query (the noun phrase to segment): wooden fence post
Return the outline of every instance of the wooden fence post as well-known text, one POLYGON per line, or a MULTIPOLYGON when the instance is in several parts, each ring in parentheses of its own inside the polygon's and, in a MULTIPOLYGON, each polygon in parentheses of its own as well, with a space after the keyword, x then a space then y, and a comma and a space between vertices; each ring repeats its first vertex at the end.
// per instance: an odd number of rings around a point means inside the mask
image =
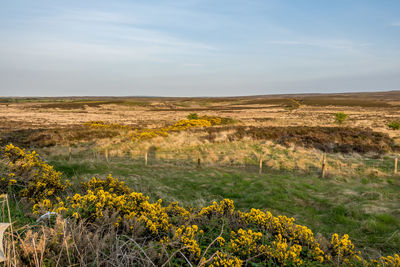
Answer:
POLYGON ((109 152, 107 148, 104 153, 105 154, 105 158, 108 164, 109 161, 109 152))
POLYGON ((263 161, 261 156, 260 155, 259 162, 259 174, 263 173, 262 172, 262 165, 263 161))
POLYGON ((68 161, 71 161, 72 157, 72 149, 69 145, 68 150, 69 156, 68 157, 68 161))
POLYGON ((394 160, 394 175, 397 175, 398 165, 398 160, 397 156, 394 160))
POLYGON ((145 164, 146 167, 148 164, 148 153, 146 152, 144 156, 145 164))
POLYGON ((327 155, 323 154, 322 162, 321 171, 321 178, 325 178, 326 172, 326 156, 327 155))

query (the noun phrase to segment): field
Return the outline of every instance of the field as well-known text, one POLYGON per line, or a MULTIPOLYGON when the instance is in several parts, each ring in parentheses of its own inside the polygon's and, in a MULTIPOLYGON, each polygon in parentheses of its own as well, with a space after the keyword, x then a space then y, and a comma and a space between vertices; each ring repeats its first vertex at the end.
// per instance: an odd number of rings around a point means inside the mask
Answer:
MULTIPOLYGON (((400 122, 400 91, 375 93, 253 96, 249 97, 208 98, 93 97, 81 98, 0 98, 0 134, 2 150, 0 165, 0 177, 9 177, 2 190, 10 195, 11 215, 14 222, 15 238, 26 245, 18 249, 19 264, 36 265, 41 261, 50 266, 75 263, 82 265, 116 265, 128 262, 143 265, 167 263, 172 266, 212 264, 218 258, 222 262, 224 258, 210 246, 210 255, 206 253, 209 244, 220 233, 228 240, 220 221, 224 221, 225 228, 235 231, 242 226, 237 214, 222 212, 225 217, 210 217, 206 219, 191 218, 205 232, 204 239, 196 239, 206 260, 196 257, 196 248, 192 245, 166 247, 165 255, 154 248, 153 243, 146 243, 145 233, 127 233, 117 218, 120 229, 108 230, 116 235, 139 236, 130 248, 124 248, 119 252, 108 247, 96 248, 96 255, 86 255, 88 263, 69 255, 67 250, 47 248, 40 251, 28 252, 28 245, 34 246, 27 232, 46 233, 45 227, 56 229, 60 224, 59 219, 43 223, 35 220, 45 212, 66 209, 69 219, 66 197, 78 193, 83 197, 86 189, 80 183, 91 181, 92 177, 104 179, 110 174, 133 190, 149 197, 149 203, 156 203, 160 198, 165 206, 175 202, 194 214, 215 201, 233 200, 236 209, 250 215, 252 208, 294 218, 297 224, 307 226, 314 234, 326 256, 323 262, 332 265, 380 265, 396 266, 396 258, 387 259, 386 255, 400 254, 400 172, 395 173, 395 160, 400 154, 400 131, 388 125, 400 122), (53 166, 60 175, 52 173, 55 192, 51 191, 48 196, 35 199, 38 190, 27 193, 23 190, 33 185, 18 181, 11 182, 10 169, 18 176, 17 169, 11 169, 21 157, 14 148, 6 147, 10 143, 29 152, 35 150, 42 165, 53 166), (331 237, 336 233, 343 239, 341 245, 348 244, 344 235, 348 234, 358 254, 349 249, 337 252, 331 237), (125 254, 133 253, 136 257, 110 260, 109 251, 125 254), (341 123, 334 119, 336 113, 344 113, 349 116, 341 123), (54 179, 69 180, 70 186, 62 186, 54 179), (52 202, 46 207, 46 199, 52 202)), ((281 259, 272 252, 268 265, 311 265, 312 259, 296 252, 295 241, 287 239, 295 255, 281 259)), ((256 266, 266 264, 265 259, 253 258, 259 247, 250 255, 235 255, 233 243, 229 243, 224 251, 230 251, 227 261, 241 260, 243 265, 256 266)), ((79 218, 76 226, 90 232, 84 223, 84 208, 74 216, 79 218)), ((30 168, 20 172, 20 177, 35 177, 30 168)), ((105 221, 116 224, 111 213, 104 215, 105 221)), ((44 186, 41 190, 48 193, 49 187, 44 186)), ((309 250, 315 248, 307 242, 309 250)))

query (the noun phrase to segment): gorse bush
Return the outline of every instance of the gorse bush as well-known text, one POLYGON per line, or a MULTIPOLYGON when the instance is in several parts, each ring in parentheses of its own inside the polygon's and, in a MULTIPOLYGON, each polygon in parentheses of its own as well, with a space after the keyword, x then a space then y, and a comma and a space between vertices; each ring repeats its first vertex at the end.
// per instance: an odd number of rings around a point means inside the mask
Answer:
POLYGON ((209 121, 200 119, 192 119, 188 120, 184 119, 185 120, 180 120, 171 126, 166 127, 157 129, 149 129, 135 130, 132 132, 131 137, 133 141, 137 141, 149 139, 160 136, 163 137, 167 137, 170 132, 173 132, 184 131, 190 128, 201 127, 210 127, 211 123, 209 121))
POLYGON ((231 124, 235 122, 232 118, 225 118, 214 116, 203 116, 199 117, 197 113, 192 113, 187 116, 187 119, 183 119, 178 121, 172 125, 165 127, 153 129, 132 129, 130 126, 118 124, 106 123, 102 121, 90 121, 83 124, 95 129, 120 130, 125 130, 129 131, 129 135, 132 141, 137 141, 151 139, 159 136, 163 137, 167 137, 170 132, 184 131, 191 128, 202 127, 208 127, 218 125, 231 124))
POLYGON ((393 121, 391 122, 387 124, 389 125, 387 125, 390 129, 395 130, 399 130, 400 128, 400 122, 398 121, 393 121))
POLYGON ((6 170, 7 170, 7 174, 0 172, 0 188, 3 193, 14 191, 21 197, 26 198, 35 203, 39 202, 45 199, 53 198, 58 194, 62 193, 69 185, 68 181, 62 183, 62 173, 57 171, 50 165, 43 161, 35 151, 28 152, 11 144, 4 147, 0 147, 0 158, 3 163, 6 170))
POLYGON ((110 129, 123 129, 128 130, 132 129, 130 126, 121 124, 113 123, 108 123, 101 121, 88 121, 90 122, 85 122, 84 125, 86 125, 92 128, 110 129))
POLYGON ((342 112, 339 112, 334 114, 335 120, 335 122, 339 124, 343 124, 348 118, 348 115, 346 113, 342 112))
POLYGON ((188 119, 183 119, 178 121, 170 126, 157 129, 150 129, 134 130, 131 136, 133 141, 138 141, 142 140, 149 139, 159 136, 166 137, 171 132, 176 132, 183 131, 187 130, 191 128, 206 127, 210 127, 215 125, 219 125, 228 124, 234 123, 234 120, 230 118, 223 118, 215 116, 203 116, 199 117, 196 113, 188 114, 188 119), (197 117, 196 119, 193 118, 197 117))
POLYGON ((201 119, 209 121, 213 126, 216 125, 224 125, 233 124, 237 122, 233 119, 228 117, 226 117, 210 116, 204 115, 206 116, 202 116, 198 119, 201 119))
POLYGON ((301 107, 302 105, 298 100, 290 98, 289 100, 288 98, 288 104, 286 105, 288 110, 292 111, 297 109, 301 107))
MULTIPOLYGON (((131 265, 179 266, 183 265, 198 266, 241 266, 245 265, 258 266, 308 266, 337 265, 370 266, 399 266, 400 258, 397 254, 372 260, 364 259, 347 235, 333 234, 329 241, 321 237, 316 238, 310 228, 295 223, 295 219, 284 216, 274 216, 270 212, 252 208, 249 212, 237 210, 232 200, 226 199, 198 209, 186 209, 175 202, 165 205, 161 199, 153 202, 146 196, 131 189, 122 182, 110 175, 104 179, 94 177, 77 188, 80 192, 69 196, 60 196, 54 200, 42 197, 41 201, 33 206, 34 213, 56 212, 59 216, 53 226, 45 226, 35 231, 31 230, 24 233, 16 244, 19 265, 35 265, 39 257, 51 266, 59 264, 72 265, 109 265, 112 261, 114 265, 131 265), (93 242, 97 243, 89 246, 93 242)), ((2 150, 2 158, 10 158, 15 162, 26 157, 38 158, 37 154, 27 153, 13 146, 8 146, 2 150)), ((60 173, 52 174, 61 186, 59 190, 64 190, 67 186, 60 183, 60 173)), ((39 175, 36 182, 48 183, 46 175, 39 175)), ((15 183, 10 183, 7 187, 12 188, 15 183)), ((28 165, 33 161, 26 160, 28 165)))
POLYGON ((355 249, 348 235, 340 236, 334 233, 328 246, 323 250, 311 230, 305 226, 296 224, 295 219, 284 216, 274 216, 269 212, 253 209, 249 212, 244 212, 236 209, 232 200, 226 199, 219 202, 214 202, 209 206, 196 210, 188 210, 174 203, 163 207, 161 199, 153 203, 149 202, 149 198, 140 193, 132 191, 123 183, 109 175, 106 179, 93 178, 82 186, 86 192, 68 197, 66 201, 55 203, 49 210, 61 214, 66 218, 76 218, 77 222, 88 222, 92 227, 96 224, 96 220, 103 220, 107 214, 113 214, 113 225, 117 232, 132 235, 139 224, 144 229, 139 237, 148 240, 143 244, 144 248, 158 249, 159 253, 154 254, 151 259, 154 264, 161 265, 169 260, 178 264, 186 261, 199 266, 243 266, 246 262, 260 265, 301 266, 331 264, 337 264, 373 266, 379 263, 383 266, 395 266, 399 258, 397 254, 389 257, 385 257, 372 261, 367 261, 362 258, 360 252, 355 249), (172 259, 162 255, 161 250, 166 250, 169 255, 174 255, 172 259))

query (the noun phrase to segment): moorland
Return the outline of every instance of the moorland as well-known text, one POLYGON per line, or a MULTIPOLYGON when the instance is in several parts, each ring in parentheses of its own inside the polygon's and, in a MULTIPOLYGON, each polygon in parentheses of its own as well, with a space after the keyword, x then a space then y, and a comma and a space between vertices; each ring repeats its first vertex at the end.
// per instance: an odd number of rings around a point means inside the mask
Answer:
POLYGON ((144 265, 148 266, 211 265, 215 266, 314 265, 399 266, 400 262, 400 175, 394 167, 400 152, 400 91, 362 93, 277 95, 209 98, 117 97, 0 98, 0 173, 2 193, 8 193, 14 232, 6 237, 9 264, 49 266, 79 265, 98 266, 144 265))

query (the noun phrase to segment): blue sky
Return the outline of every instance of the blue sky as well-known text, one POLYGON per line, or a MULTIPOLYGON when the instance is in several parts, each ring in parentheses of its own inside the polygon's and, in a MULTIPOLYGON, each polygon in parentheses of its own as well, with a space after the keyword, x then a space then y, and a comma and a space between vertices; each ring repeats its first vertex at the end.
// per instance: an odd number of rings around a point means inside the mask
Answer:
POLYGON ((97 0, 5 0, 0 2, 0 96, 130 95, 175 96, 216 96, 270 94, 285 93, 369 91, 400 89, 400 1, 396 0, 233 0, 181 0, 167 1, 145 0, 140 1, 116 0, 111 1, 97 0))

